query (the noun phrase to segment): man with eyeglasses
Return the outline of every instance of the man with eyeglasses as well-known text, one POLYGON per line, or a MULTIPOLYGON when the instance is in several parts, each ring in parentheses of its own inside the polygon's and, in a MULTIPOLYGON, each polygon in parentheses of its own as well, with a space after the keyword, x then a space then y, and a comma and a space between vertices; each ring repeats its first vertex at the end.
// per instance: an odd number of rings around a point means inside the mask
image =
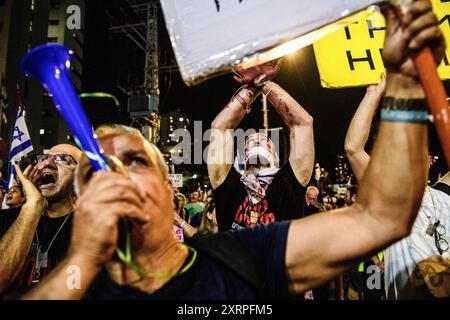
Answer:
POLYGON ((23 172, 19 166, 14 165, 26 199, 21 207, 5 210, 0 213, 0 293, 5 299, 14 298, 28 290, 30 286, 36 284, 58 264, 66 254, 70 239, 72 216, 76 196, 73 187, 74 173, 81 156, 81 151, 72 145, 60 144, 51 148, 47 154, 38 155, 36 165, 27 167, 23 172))
POLYGON ((419 208, 426 182, 427 140, 427 127, 423 115, 426 111, 423 91, 412 60, 414 51, 429 45, 439 64, 446 48, 443 36, 429 0, 417 0, 406 11, 401 24, 393 8, 385 7, 387 26, 383 58, 388 71, 386 92, 383 104, 382 120, 371 161, 363 179, 356 202, 351 206, 295 220, 261 224, 227 233, 220 233, 199 239, 190 244, 179 244, 173 234, 173 191, 168 176, 168 168, 161 153, 135 129, 113 126, 97 129, 96 135, 106 156, 113 156, 123 164, 113 166, 113 171, 95 172, 85 156, 77 173, 77 186, 80 192, 79 204, 76 209, 70 253, 46 279, 26 295, 24 299, 141 299, 214 300, 283 299, 294 298, 337 277, 363 258, 374 253, 408 235, 419 208), (68 285, 68 268, 78 267, 76 284, 68 285), (119 237, 123 218, 128 222, 128 237, 119 237), (412 99, 419 100, 419 106, 410 104, 412 99), (395 109, 401 105, 407 106, 403 110, 395 109), (407 187, 404 193, 397 191, 407 187))

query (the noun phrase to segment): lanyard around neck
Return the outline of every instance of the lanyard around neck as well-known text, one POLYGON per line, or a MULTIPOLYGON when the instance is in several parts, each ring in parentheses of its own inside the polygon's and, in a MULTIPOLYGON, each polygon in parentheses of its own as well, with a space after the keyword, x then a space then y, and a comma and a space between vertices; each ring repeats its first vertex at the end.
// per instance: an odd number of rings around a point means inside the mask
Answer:
MULTIPOLYGON (((65 219, 53 237, 49 244, 47 248, 44 252, 48 252, 50 249, 54 241, 60 232, 67 221, 71 215, 73 211, 73 209, 71 209, 67 215, 65 219)), ((38 250, 39 250, 40 244, 38 233, 36 227, 35 233, 37 241, 38 246, 38 250)))

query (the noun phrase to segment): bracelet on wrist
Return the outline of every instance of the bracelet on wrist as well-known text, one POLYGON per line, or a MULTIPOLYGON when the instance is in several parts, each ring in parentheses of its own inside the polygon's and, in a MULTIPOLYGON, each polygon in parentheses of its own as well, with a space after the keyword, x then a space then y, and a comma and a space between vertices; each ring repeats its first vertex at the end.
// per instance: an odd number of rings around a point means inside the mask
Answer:
POLYGON ((247 107, 247 103, 245 101, 240 95, 240 93, 237 93, 235 97, 236 101, 237 99, 241 105, 245 108, 247 107))
POLYGON ((425 99, 409 99, 390 97, 384 97, 381 102, 382 109, 381 112, 381 121, 388 122, 416 123, 420 124, 424 124, 430 122, 430 115, 427 110, 428 110, 427 103, 425 99))
POLYGON ((391 97, 383 97, 382 102, 381 100, 381 105, 383 109, 403 110, 418 111, 427 111, 428 107, 427 103, 425 99, 407 99, 391 97))
POLYGON ((248 113, 250 113, 251 110, 248 103, 240 96, 240 93, 237 93, 234 98, 240 103, 244 110, 248 113))
POLYGON ((416 123, 421 124, 427 124, 430 120, 430 114, 426 111, 405 110, 387 109, 381 109, 381 121, 388 122, 416 123))

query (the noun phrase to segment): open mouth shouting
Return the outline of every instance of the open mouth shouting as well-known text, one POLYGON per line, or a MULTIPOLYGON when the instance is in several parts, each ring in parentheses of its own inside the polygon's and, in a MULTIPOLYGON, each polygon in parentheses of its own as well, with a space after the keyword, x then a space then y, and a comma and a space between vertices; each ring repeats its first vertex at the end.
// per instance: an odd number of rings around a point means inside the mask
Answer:
POLYGON ((38 186, 41 191, 48 189, 52 189, 56 187, 57 177, 58 179, 57 173, 48 170, 43 172, 38 182, 38 186))

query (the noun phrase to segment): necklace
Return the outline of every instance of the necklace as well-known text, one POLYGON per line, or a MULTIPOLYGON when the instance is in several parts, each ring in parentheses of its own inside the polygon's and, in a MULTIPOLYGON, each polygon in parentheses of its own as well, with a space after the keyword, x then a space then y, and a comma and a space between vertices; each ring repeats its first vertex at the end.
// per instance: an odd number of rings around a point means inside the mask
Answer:
POLYGON ((53 237, 48 246, 46 250, 41 250, 41 247, 38 233, 36 227, 35 233, 37 244, 37 248, 35 268, 35 272, 33 276, 33 281, 31 282, 35 283, 39 282, 40 276, 40 272, 41 268, 46 268, 48 264, 48 253, 54 241, 57 237, 65 224, 71 215, 73 211, 73 209, 71 209, 53 237))
POLYGON ((430 189, 429 191, 433 206, 434 218, 435 221, 433 225, 431 218, 427 216, 427 217, 430 221, 430 224, 427 229, 426 233, 431 236, 435 238, 435 245, 438 250, 438 251, 441 256, 444 252, 449 250, 449 245, 445 237, 446 232, 445 227, 436 216, 436 208, 433 195, 432 194, 430 189))
POLYGON ((426 234, 432 237, 434 236, 435 230, 435 224, 436 217, 434 201, 431 190, 431 189, 428 185, 427 190, 431 198, 433 206, 433 209, 434 219, 426 214, 426 212, 424 209, 424 214, 425 214, 429 221, 429 224, 425 232, 426 232, 426 234))

